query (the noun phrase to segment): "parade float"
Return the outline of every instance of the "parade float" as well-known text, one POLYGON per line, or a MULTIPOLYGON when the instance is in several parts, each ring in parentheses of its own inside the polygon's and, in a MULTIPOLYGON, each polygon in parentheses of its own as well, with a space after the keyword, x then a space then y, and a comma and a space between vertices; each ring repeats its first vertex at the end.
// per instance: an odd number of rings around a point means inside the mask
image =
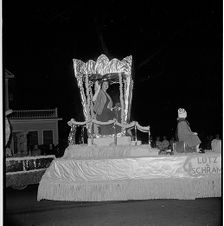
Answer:
POLYGON ((45 199, 50 200, 73 201, 101 201, 124 200, 165 199, 191 199, 209 197, 221 197, 221 153, 175 153, 172 155, 160 155, 158 149, 151 147, 150 140, 150 126, 141 126, 137 121, 130 121, 130 119, 133 85, 132 70, 132 57, 128 56, 122 60, 114 59, 110 60, 104 55, 100 55, 96 61, 90 60, 85 62, 75 59, 73 61, 75 77, 80 90, 81 98, 85 120, 82 123, 72 119, 67 123, 71 128, 68 140, 69 144, 65 151, 64 156, 53 160, 51 164, 42 177, 38 189, 37 200, 45 199), (94 110, 93 96, 96 91, 95 87, 96 81, 108 81, 111 86, 118 83, 119 101, 120 108, 114 108, 119 116, 105 122, 97 120, 94 110), (81 131, 86 132, 87 136, 87 141, 82 144, 76 144, 75 140, 77 128, 81 128, 81 131), (107 135, 99 134, 98 127, 107 125, 111 125, 113 129, 113 134, 107 135), (137 135, 138 130, 148 135, 148 144, 142 144, 137 135))
POLYGON ((6 187, 9 187, 20 190, 25 188, 29 185, 36 184, 38 184, 45 171, 50 165, 51 161, 56 158, 55 157, 54 155, 49 155, 45 156, 32 156, 16 157, 12 157, 6 158, 6 165, 5 169, 6 173, 6 179, 5 181, 6 187))
POLYGON ((36 156, 27 156, 13 157, 12 154, 11 150, 7 147, 7 145, 10 139, 11 131, 10 124, 8 119, 7 116, 12 113, 12 110, 7 110, 5 114, 5 153, 7 157, 6 156, 5 163, 5 184, 6 188, 9 187, 20 190, 25 188, 29 185, 34 184, 38 184, 45 171, 49 166, 51 162, 55 157, 54 155, 36 156))
MULTIPOLYGON (((4 171, 5 173, 5 188, 11 188, 20 190, 25 188, 30 185, 38 184, 42 177, 46 169, 49 167, 52 160, 55 159, 55 155, 41 155, 40 149, 36 149, 37 152, 35 154, 35 149, 29 151, 22 149, 28 146, 24 139, 19 139, 19 141, 14 138, 16 142, 14 143, 11 141, 10 136, 12 139, 12 132, 13 130, 11 126, 10 121, 7 117, 14 112, 17 112, 10 109, 5 112, 5 159, 4 171), (14 145, 17 150, 15 154, 11 148, 14 145), (22 147, 21 149, 17 146, 22 147), (11 143, 11 147, 10 146, 11 143)), ((22 128, 28 130, 29 126, 24 125, 24 121, 19 123, 22 128)), ((22 130, 17 129, 15 131, 20 133, 22 130)), ((27 116, 26 121, 29 121, 28 118, 27 116)), ((24 136, 21 137, 24 138, 24 136)), ((20 112, 21 115, 21 111, 20 112)))

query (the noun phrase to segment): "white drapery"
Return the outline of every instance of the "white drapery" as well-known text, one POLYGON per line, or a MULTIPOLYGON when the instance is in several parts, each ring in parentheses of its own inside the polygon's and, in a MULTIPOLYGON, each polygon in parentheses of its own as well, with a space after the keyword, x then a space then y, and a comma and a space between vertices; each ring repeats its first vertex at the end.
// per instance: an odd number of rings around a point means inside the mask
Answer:
POLYGON ((57 200, 80 201, 94 201, 117 200, 142 199, 168 198, 187 199, 194 199, 200 197, 217 197, 221 196, 221 157, 219 154, 203 155, 203 159, 200 155, 187 156, 187 155, 178 156, 133 158, 115 159, 85 160, 63 159, 57 159, 53 161, 43 176, 38 189, 38 200, 44 199, 57 200), (210 168, 208 169, 208 163, 210 168))

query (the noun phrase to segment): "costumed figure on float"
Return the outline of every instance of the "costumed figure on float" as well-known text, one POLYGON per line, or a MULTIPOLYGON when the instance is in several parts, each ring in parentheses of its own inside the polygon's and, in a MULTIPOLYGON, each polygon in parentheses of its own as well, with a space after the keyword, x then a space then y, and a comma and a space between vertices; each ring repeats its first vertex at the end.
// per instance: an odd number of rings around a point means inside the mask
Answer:
MULTIPOLYGON (((108 86, 109 88, 109 82, 107 81, 103 81, 101 84, 103 85, 99 85, 98 81, 95 82, 96 90, 96 91, 93 97, 94 107, 94 112, 96 115, 96 120, 103 122, 106 122, 115 118, 115 116, 112 106, 113 108, 113 103, 111 98, 107 92, 108 86)), ((98 134, 103 135, 112 135, 114 132, 113 125, 102 125, 99 127, 99 131, 98 134)))
POLYGON ((192 132, 188 121, 186 120, 187 114, 186 110, 182 108, 179 108, 178 111, 178 116, 177 133, 177 137, 179 142, 183 142, 184 146, 184 149, 192 149, 193 151, 200 152, 199 146, 201 142, 196 132, 192 132))

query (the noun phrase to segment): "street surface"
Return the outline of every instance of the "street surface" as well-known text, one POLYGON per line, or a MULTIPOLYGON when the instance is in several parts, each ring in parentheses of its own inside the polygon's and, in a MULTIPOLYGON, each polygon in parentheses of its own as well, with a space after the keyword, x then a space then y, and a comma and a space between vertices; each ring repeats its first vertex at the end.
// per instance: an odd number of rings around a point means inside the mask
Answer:
POLYGON ((222 198, 211 198, 191 200, 155 200, 111 202, 67 202, 43 200, 39 202, 36 200, 38 185, 31 185, 23 190, 15 190, 8 188, 4 190, 4 201, 5 207, 4 211, 5 225, 9 226, 13 225, 18 226, 67 226, 84 225, 99 226, 103 225, 110 226, 141 226, 143 225, 162 226, 218 226, 222 225, 222 198))

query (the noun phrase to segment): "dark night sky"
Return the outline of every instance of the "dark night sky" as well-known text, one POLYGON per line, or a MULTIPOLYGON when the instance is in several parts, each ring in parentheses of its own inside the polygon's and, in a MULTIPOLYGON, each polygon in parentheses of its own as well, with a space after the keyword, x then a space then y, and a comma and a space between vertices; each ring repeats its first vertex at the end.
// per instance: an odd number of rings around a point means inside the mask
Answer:
POLYGON ((188 111, 188 119, 193 130, 198 131, 200 135, 218 133, 222 133, 222 52, 222 1, 198 1, 192 2, 180 1, 179 5, 170 1, 161 2, 157 1, 122 1, 118 0, 104 1, 76 1, 61 5, 46 3, 42 4, 38 1, 25 2, 5 0, 3 4, 3 59, 4 67, 15 74, 13 94, 14 98, 13 109, 38 109, 58 107, 59 116, 65 119, 61 123, 61 128, 67 128, 66 122, 72 117, 78 120, 83 120, 79 91, 74 77, 72 59, 76 58, 85 61, 91 59, 95 60, 100 54, 105 53, 110 59, 115 58, 122 59, 129 55, 133 56, 134 85, 131 118, 143 125, 150 125, 152 134, 171 135, 176 126, 177 110, 180 106, 188 111), (103 36, 104 47, 99 38, 103 36))

